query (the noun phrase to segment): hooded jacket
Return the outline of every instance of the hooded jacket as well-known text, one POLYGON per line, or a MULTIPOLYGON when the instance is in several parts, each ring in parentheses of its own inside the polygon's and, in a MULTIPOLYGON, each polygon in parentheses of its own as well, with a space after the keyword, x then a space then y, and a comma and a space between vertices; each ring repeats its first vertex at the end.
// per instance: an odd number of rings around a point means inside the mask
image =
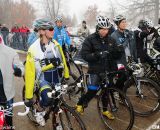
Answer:
POLYGON ((19 57, 15 50, 5 45, 4 44, 3 40, 0 44, 0 62, 1 78, 2 78, 1 81, 3 84, 0 85, 1 86, 1 90, 4 91, 5 97, 4 96, 0 98, 6 98, 7 101, 11 99, 15 96, 15 84, 14 80, 15 81, 13 73, 14 73, 14 67, 20 68, 23 76, 24 69, 22 63, 19 59, 19 57))

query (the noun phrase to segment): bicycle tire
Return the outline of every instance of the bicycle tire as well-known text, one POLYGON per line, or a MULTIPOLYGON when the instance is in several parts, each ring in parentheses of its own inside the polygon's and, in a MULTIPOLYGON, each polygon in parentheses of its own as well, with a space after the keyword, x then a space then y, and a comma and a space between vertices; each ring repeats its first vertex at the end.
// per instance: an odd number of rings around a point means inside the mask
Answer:
POLYGON ((75 64, 73 60, 70 60, 69 62, 69 66, 70 76, 74 79, 72 80, 76 80, 81 74, 81 72, 77 64, 75 64))
POLYGON ((85 124, 83 122, 77 113, 70 107, 64 103, 62 103, 60 107, 62 111, 63 112, 59 113, 60 122, 62 126, 63 130, 86 130, 85 124), (73 117, 73 120, 70 119, 73 117), (78 127, 77 129, 77 125, 79 125, 78 127), (65 128, 66 123, 67 125, 65 128))
POLYGON ((140 87, 141 87, 142 95, 139 94, 139 92, 135 86, 135 83, 133 79, 128 80, 125 84, 124 91, 126 95, 130 100, 134 109, 135 114, 139 116, 149 116, 157 112, 160 108, 160 88, 159 88, 157 83, 154 81, 145 77, 141 77, 137 79, 139 80, 141 85, 142 84, 140 87), (143 88, 143 83, 145 85, 143 88), (153 98, 152 96, 151 94, 153 94, 153 98), (148 86, 147 84, 148 82, 148 86), (147 99, 147 103, 146 101, 147 99), (150 88, 152 89, 149 89, 150 88), (144 90, 146 91, 143 91, 144 90), (152 91, 149 91, 150 90, 152 91), (149 97, 150 96, 152 97, 149 97), (149 109, 150 108, 152 109, 149 109))
POLYGON ((99 115, 103 123, 107 129, 112 130, 131 130, 133 126, 134 122, 134 113, 132 105, 128 98, 125 95, 122 91, 116 88, 112 87, 108 88, 106 89, 108 90, 102 90, 99 95, 97 101, 97 106, 99 115), (111 100, 109 104, 108 102, 107 110, 111 111, 115 118, 114 120, 111 120, 105 117, 102 113, 104 107, 102 107, 102 98, 103 94, 107 91, 107 97, 111 96, 111 92, 117 92, 121 98, 121 104, 120 101, 118 99, 114 98, 114 102, 112 105, 114 104, 115 104, 114 107, 112 106, 111 107, 111 100), (123 111, 127 110, 128 112, 128 113, 123 111), (115 109, 113 112, 113 107, 115 109), (125 116, 129 115, 128 116, 128 117, 125 116))

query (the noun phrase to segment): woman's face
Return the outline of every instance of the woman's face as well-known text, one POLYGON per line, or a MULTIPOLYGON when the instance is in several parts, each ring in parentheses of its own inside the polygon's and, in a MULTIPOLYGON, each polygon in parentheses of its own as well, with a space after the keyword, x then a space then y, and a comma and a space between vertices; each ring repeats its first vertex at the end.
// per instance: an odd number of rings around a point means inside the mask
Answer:
POLYGON ((45 30, 46 33, 46 37, 50 39, 51 38, 53 37, 54 32, 54 28, 49 28, 51 29, 45 30))
POLYGON ((51 39, 53 36, 54 32, 54 28, 48 28, 50 29, 42 30, 39 31, 40 35, 46 36, 47 39, 51 39))
POLYGON ((62 21, 56 21, 56 25, 59 27, 62 27, 62 21))
POLYGON ((122 30, 125 30, 127 26, 127 24, 126 20, 122 20, 119 25, 118 27, 122 30))

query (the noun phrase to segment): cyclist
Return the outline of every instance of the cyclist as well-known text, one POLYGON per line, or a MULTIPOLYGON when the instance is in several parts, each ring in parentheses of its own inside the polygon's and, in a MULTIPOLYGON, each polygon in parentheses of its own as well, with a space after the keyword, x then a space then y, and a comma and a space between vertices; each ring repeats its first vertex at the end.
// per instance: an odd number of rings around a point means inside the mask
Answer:
MULTIPOLYGON (((127 24, 126 17, 125 17, 122 15, 118 15, 113 18, 114 23, 117 25, 117 30, 112 33, 111 36, 115 41, 116 39, 116 44, 122 47, 123 47, 122 57, 118 60, 117 59, 117 64, 123 65, 123 68, 122 66, 117 69, 124 69, 124 66, 126 66, 128 61, 131 60, 127 58, 132 57, 132 60, 136 62, 137 62, 137 55, 135 39, 134 32, 130 31, 127 28, 126 30, 127 24)), ((127 79, 127 75, 126 74, 122 72, 123 73, 119 74, 119 77, 116 83, 116 87, 117 85, 119 89, 123 90, 124 84, 124 83, 127 79)))
MULTIPOLYGON (((89 79, 90 83, 89 81, 88 89, 87 93, 80 98, 77 104, 76 109, 77 112, 82 113, 84 112, 84 109, 92 98, 94 97, 100 88, 100 85, 102 81, 104 78, 105 71, 109 71, 116 70, 117 68, 116 61, 115 61, 120 55, 121 54, 119 48, 116 46, 115 41, 115 40, 108 35, 109 30, 111 26, 111 24, 105 16, 101 16, 101 15, 96 17, 96 32, 88 36, 83 43, 81 53, 83 59, 88 62, 89 69, 88 72, 90 74, 89 79)), ((110 119, 114 119, 114 117, 111 112, 107 110, 107 107, 104 107, 103 115, 109 118, 110 119)))
POLYGON ((26 94, 25 96, 27 100, 26 103, 27 106, 32 106, 33 102, 32 97, 33 99, 33 92, 34 88, 35 78, 41 71, 42 67, 49 66, 47 65, 53 64, 54 68, 51 69, 41 74, 40 78, 39 79, 39 92, 42 99, 40 103, 41 108, 44 108, 35 114, 37 122, 38 123, 43 126, 45 125, 45 121, 43 117, 44 115, 44 111, 43 111, 49 104, 50 106, 50 100, 47 95, 48 92, 52 90, 55 85, 55 84, 60 82, 60 78, 62 75, 62 70, 64 73, 64 78, 69 78, 69 74, 64 55, 61 47, 57 41, 53 39, 52 39, 54 31, 53 24, 53 23, 46 19, 39 19, 34 22, 34 27, 35 25, 37 29, 40 37, 31 45, 28 51, 25 68, 25 86, 26 94), (63 70, 59 68, 60 64, 63 64, 63 70))
POLYGON ((55 22, 56 26, 54 28, 54 32, 53 39, 57 40, 57 41, 62 47, 65 52, 66 46, 70 47, 71 42, 70 37, 69 37, 67 32, 65 28, 63 26, 63 20, 61 16, 57 16, 55 19, 55 22))
POLYGON ((113 20, 114 22, 117 26, 117 30, 112 33, 111 36, 112 38, 116 40, 116 44, 117 44, 121 46, 123 46, 124 50, 123 54, 121 58, 118 62, 120 62, 122 64, 126 65, 127 60, 128 62, 128 57, 132 57, 134 60, 135 62, 137 59, 136 46, 134 32, 130 31, 127 28, 126 30, 127 24, 126 17, 125 17, 122 15, 118 15, 114 17, 113 20))
MULTIPOLYGON (((12 109, 11 105, 12 105, 15 94, 14 77, 14 75, 20 77, 22 76, 24 72, 24 68, 22 63, 20 62, 19 57, 15 50, 5 45, 1 35, 0 36, 0 105, 6 107, 4 108, 9 108, 9 110, 12 114, 12 109)), ((10 130, 14 129, 12 121, 12 115, 8 115, 5 117, 6 123, 9 127, 9 130, 10 130)))
POLYGON ((148 58, 146 54, 147 54, 147 50, 146 46, 147 42, 149 39, 147 37, 151 34, 156 31, 154 27, 153 26, 153 22, 149 19, 144 19, 146 20, 141 20, 140 19, 139 24, 138 26, 139 30, 135 30, 136 43, 137 47, 137 55, 141 62, 144 63, 146 62, 148 58))
POLYGON ((80 27, 78 30, 78 36, 81 36, 85 38, 90 34, 90 32, 86 24, 86 21, 82 21, 81 29, 80 27))

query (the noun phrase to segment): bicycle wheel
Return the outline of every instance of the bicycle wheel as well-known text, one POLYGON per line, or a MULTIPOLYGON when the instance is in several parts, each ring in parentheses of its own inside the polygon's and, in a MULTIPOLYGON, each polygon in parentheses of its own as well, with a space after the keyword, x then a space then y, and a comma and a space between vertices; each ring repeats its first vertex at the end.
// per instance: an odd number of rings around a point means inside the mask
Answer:
POLYGON ((107 90, 103 90, 98 97, 97 104, 98 111, 102 121, 107 128, 107 129, 112 130, 131 130, 132 126, 133 128, 134 120, 134 113, 133 108, 129 100, 125 95, 123 92, 116 88, 110 87, 112 88, 107 88, 107 90), (115 118, 116 119, 112 120, 109 119, 101 113, 104 111, 107 111, 105 110, 111 111, 115 118), (107 98, 104 99, 103 94, 107 95, 107 98), (104 103, 106 103, 105 107, 104 104, 104 103))
POLYGON ((147 116, 151 115, 156 112, 160 109, 160 88, 159 88, 157 83, 150 79, 143 77, 142 78, 138 78, 137 81, 138 85, 136 85, 135 81, 132 79, 128 80, 125 85, 124 90, 124 91, 126 94, 126 95, 130 100, 133 106, 135 114, 139 116, 147 116))
POLYGON ((69 63, 70 79, 70 82, 73 83, 81 74, 80 70, 77 64, 75 64, 73 60, 70 60, 69 63))
POLYGON ((60 123, 63 129, 64 130, 86 130, 85 126, 83 122, 79 116, 72 108, 65 104, 61 104, 61 105, 60 107, 62 111, 59 113, 59 117, 60 123))

